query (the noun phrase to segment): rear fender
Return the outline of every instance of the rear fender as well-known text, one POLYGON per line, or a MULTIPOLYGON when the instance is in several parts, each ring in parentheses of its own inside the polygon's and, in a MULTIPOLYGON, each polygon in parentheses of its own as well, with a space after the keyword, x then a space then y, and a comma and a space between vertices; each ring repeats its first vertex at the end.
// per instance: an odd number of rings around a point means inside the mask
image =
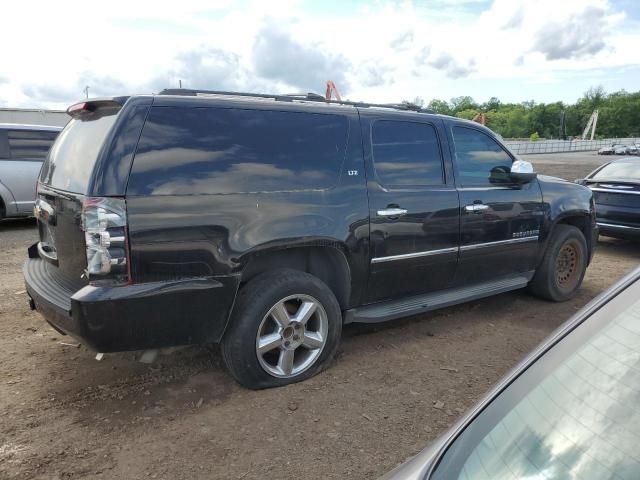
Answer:
POLYGON ((0 181, 0 200, 4 208, 4 214, 8 217, 14 216, 18 214, 17 207, 14 197, 11 191, 0 181))

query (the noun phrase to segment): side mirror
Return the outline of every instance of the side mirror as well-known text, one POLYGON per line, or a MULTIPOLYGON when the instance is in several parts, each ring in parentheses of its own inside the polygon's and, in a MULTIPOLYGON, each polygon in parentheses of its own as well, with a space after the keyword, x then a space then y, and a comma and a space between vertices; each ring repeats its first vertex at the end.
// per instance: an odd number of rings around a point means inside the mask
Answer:
POLYGON ((513 162, 511 167, 510 176, 513 180, 519 183, 526 183, 530 182, 536 178, 537 174, 534 172, 533 165, 529 162, 522 160, 517 160, 513 162))

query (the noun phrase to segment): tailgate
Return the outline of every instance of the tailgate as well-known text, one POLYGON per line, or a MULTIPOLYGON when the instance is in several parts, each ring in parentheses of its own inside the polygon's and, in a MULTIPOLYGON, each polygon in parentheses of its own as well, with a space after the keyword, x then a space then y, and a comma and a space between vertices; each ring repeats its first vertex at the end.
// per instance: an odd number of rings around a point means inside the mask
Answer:
POLYGON ((82 277, 87 267, 87 255, 83 225, 83 203, 97 162, 109 133, 115 123, 121 106, 112 102, 80 103, 80 108, 70 107, 72 119, 58 136, 42 166, 38 183, 34 213, 37 218, 40 238, 37 248, 40 257, 59 269, 60 273, 76 281, 82 277))

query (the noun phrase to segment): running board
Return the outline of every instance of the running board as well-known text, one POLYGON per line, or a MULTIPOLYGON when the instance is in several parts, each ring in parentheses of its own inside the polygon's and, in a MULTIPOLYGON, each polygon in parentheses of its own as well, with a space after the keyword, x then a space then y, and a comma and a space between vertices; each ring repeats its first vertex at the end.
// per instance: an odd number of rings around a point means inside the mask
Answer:
POLYGON ((526 287, 535 272, 523 272, 518 276, 480 284, 458 288, 395 300, 381 302, 344 311, 344 323, 379 323, 399 318, 423 313, 429 311, 454 305, 526 287))

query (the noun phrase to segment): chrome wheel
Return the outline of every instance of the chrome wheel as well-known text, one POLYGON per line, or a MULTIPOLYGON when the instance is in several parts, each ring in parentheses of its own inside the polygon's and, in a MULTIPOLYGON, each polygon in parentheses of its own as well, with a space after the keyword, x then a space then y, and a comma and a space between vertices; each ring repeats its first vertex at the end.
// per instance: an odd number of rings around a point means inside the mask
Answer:
POLYGON ((259 363, 266 372, 275 377, 284 378, 293 377, 302 373, 314 364, 320 356, 327 340, 328 330, 328 318, 325 310, 319 301, 308 295, 297 294, 289 296, 276 303, 263 318, 259 327, 256 339, 256 352, 259 363))

